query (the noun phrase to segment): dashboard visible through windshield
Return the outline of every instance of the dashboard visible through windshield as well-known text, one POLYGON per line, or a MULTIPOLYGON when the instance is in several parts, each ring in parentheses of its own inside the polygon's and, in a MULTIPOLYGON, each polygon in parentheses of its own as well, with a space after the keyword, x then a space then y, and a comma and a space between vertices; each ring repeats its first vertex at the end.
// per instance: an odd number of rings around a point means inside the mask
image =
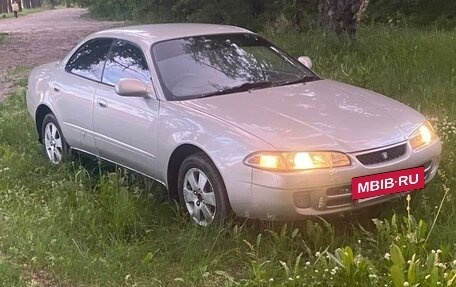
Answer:
POLYGON ((184 100, 245 91, 319 79, 315 74, 296 60, 279 49, 269 42, 254 34, 244 33, 189 37, 160 42, 152 46, 152 52, 157 71, 167 100, 184 100))

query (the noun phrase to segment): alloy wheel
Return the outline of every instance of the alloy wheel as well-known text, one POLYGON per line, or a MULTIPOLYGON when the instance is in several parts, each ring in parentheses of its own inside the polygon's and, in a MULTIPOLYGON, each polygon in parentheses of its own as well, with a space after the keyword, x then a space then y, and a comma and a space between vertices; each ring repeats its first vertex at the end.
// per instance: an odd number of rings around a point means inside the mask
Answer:
POLYGON ((183 194, 184 200, 187 210, 195 222, 199 225, 206 226, 213 222, 216 212, 216 199, 213 187, 210 181, 204 172, 197 168, 191 168, 185 175, 184 179, 183 194))
POLYGON ((61 135, 57 127, 54 123, 50 122, 45 127, 44 139, 45 149, 48 157, 50 161, 54 164, 58 164, 62 161, 63 157, 63 145, 61 135))

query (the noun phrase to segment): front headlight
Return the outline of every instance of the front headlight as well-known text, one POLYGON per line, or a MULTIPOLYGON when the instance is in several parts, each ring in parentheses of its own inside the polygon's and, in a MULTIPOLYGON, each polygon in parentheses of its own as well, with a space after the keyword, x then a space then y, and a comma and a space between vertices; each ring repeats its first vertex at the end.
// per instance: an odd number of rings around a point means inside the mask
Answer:
POLYGON ((258 152, 250 155, 245 158, 244 163, 248 166, 260 169, 282 171, 303 170, 325 168, 330 168, 343 166, 347 166, 351 164, 350 159, 345 154, 337 152, 258 152))
POLYGON ((423 148, 431 143, 432 141, 435 137, 436 136, 434 131, 432 127, 428 121, 427 121, 423 124, 411 134, 409 141, 413 149, 417 150, 423 148))

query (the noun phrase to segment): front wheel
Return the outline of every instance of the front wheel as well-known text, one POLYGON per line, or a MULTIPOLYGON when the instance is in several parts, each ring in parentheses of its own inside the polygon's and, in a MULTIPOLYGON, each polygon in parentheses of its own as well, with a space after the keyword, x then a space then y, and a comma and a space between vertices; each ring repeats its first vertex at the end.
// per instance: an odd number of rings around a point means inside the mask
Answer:
POLYGON ((44 117, 42 128, 42 139, 45 153, 50 161, 54 164, 59 164, 63 161, 67 160, 70 155, 70 151, 69 147, 64 138, 57 120, 53 114, 49 114, 44 117))
POLYGON ((203 153, 196 153, 186 158, 180 167, 178 179, 178 188, 180 203, 187 211, 196 224, 202 226, 206 226, 212 224, 222 224, 230 214, 230 207, 224 183, 222 178, 217 169, 210 159, 203 153))

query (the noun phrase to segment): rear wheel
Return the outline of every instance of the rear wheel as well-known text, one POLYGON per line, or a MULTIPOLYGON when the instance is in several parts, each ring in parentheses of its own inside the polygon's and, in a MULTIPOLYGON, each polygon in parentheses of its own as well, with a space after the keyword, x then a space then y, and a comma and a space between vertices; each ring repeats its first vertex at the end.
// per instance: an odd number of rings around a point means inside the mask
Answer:
POLYGON ((42 129, 42 139, 45 153, 50 161, 56 165, 70 158, 70 149, 64 138, 57 120, 53 114, 47 114, 43 120, 42 129))
POLYGON ((222 178, 217 169, 210 159, 203 153, 196 153, 186 158, 180 167, 178 179, 178 187, 180 203, 187 211, 196 224, 202 226, 206 226, 212 224, 222 224, 230 214, 230 208, 225 186, 222 178))

